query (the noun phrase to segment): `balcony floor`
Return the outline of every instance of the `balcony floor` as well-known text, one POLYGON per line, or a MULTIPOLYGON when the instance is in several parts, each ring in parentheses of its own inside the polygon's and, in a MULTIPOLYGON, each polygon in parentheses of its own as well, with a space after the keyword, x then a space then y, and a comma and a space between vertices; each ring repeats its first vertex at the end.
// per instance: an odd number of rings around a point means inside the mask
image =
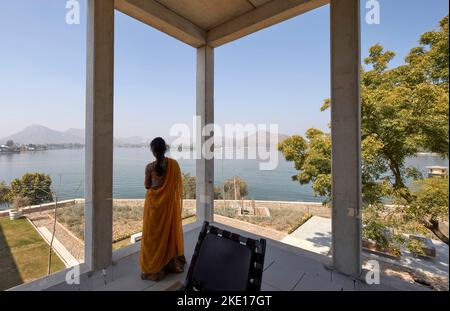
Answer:
MULTIPOLYGON (((284 243, 267 239, 267 245, 262 287, 262 291, 379 291, 408 290, 430 290, 425 287, 404 280, 395 275, 391 276, 381 274, 380 285, 368 285, 361 281, 350 278, 328 269, 330 262, 330 257, 306 251, 284 243)), ((170 274, 163 281, 155 282, 140 279, 139 258, 139 243, 130 246, 116 251, 113 257, 113 265, 106 270, 104 274, 99 274, 89 277, 89 273, 82 274, 80 285, 68 285, 65 281, 46 289, 49 290, 83 290, 106 291, 162 291, 167 290, 177 282, 183 283, 186 277, 186 272, 179 274, 170 274)), ((185 226, 185 255, 189 263, 201 228, 196 223, 185 226)), ((253 238, 258 237, 253 234, 214 222, 215 226, 253 238)))

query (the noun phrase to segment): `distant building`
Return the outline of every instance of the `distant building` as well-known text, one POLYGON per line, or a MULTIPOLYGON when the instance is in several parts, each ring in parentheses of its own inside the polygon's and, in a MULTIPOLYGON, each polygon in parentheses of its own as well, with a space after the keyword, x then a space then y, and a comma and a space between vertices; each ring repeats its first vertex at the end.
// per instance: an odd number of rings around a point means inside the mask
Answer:
POLYGON ((10 147, 6 145, 0 145, 0 153, 20 153, 20 150, 14 147, 10 147))
POLYGON ((427 167, 428 171, 428 177, 443 177, 448 176, 448 167, 440 166, 429 166, 427 167))

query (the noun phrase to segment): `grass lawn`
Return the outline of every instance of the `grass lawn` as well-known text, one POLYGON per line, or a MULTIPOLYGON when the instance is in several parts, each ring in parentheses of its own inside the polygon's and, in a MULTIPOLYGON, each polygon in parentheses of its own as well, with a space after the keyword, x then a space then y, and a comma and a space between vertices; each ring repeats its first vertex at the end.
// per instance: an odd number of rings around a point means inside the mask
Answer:
MULTIPOLYGON (((48 254, 48 245, 25 218, 12 221, 3 216, 0 220, 0 290, 4 290, 20 284, 28 282, 46 275, 47 274, 48 254)), ((62 261, 53 253, 52 260, 52 273, 64 269, 65 267, 62 261)))

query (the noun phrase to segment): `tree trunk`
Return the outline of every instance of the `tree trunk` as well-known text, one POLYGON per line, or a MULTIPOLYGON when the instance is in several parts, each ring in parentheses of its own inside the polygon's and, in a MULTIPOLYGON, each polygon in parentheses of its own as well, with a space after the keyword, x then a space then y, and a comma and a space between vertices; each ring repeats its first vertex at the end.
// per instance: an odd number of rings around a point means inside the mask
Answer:
POLYGON ((449 237, 445 236, 445 234, 440 230, 439 226, 439 222, 435 220, 423 220, 423 225, 432 232, 433 232, 433 234, 443 242, 448 245, 449 245, 449 237))
POLYGON ((404 199, 409 203, 411 202, 412 198, 408 188, 405 184, 402 177, 400 166, 395 159, 390 156, 388 152, 384 151, 384 156, 388 159, 389 163, 389 167, 391 171, 394 176, 395 180, 393 184, 393 187, 398 190, 407 190, 403 193, 400 193, 400 196, 404 199))
MULTIPOLYGON (((384 154, 389 161, 389 166, 395 178, 394 188, 401 189, 405 189, 405 192, 400 192, 401 197, 409 204, 413 199, 413 198, 408 188, 404 183, 402 177, 400 167, 396 160, 389 155, 389 153, 384 150, 384 154)), ((422 224, 436 236, 440 240, 449 246, 449 237, 445 236, 445 234, 440 230, 438 221, 434 220, 423 219, 422 224)))

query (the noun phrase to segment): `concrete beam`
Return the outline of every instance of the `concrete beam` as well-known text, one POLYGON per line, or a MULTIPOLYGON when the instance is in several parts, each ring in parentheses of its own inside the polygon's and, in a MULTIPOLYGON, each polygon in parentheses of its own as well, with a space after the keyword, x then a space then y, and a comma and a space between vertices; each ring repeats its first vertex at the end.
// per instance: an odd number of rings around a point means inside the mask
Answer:
POLYGON ((213 138, 214 133, 207 132, 206 135, 199 135, 199 131, 205 128, 205 125, 214 124, 214 49, 208 46, 204 46, 197 49, 197 70, 196 105, 197 117, 200 121, 196 128, 197 135, 196 148, 197 157, 196 164, 196 178, 197 182, 196 189, 196 212, 198 221, 213 221, 214 197, 214 144, 204 155, 200 149, 205 146, 206 141, 213 138))
POLYGON ((85 262, 93 271, 109 266, 112 261, 112 196, 113 174, 113 123, 114 63, 114 0, 88 0, 87 35, 87 66, 86 105, 86 137, 85 160, 85 262))
POLYGON ((156 1, 152 0, 115 0, 115 8, 119 11, 159 30, 187 44, 197 48, 205 44, 205 31, 188 20, 165 7, 156 1))
POLYGON ((231 20, 208 31, 206 35, 207 44, 212 47, 217 47, 278 23, 299 15, 329 3, 329 0, 273 0, 258 7, 251 11, 231 20))
POLYGON ((330 9, 331 19, 331 124, 332 150, 332 235, 333 265, 336 270, 344 274, 359 278, 361 271, 361 222, 360 215, 362 202, 361 195, 361 123, 360 90, 360 11, 359 0, 332 0, 330 9))

